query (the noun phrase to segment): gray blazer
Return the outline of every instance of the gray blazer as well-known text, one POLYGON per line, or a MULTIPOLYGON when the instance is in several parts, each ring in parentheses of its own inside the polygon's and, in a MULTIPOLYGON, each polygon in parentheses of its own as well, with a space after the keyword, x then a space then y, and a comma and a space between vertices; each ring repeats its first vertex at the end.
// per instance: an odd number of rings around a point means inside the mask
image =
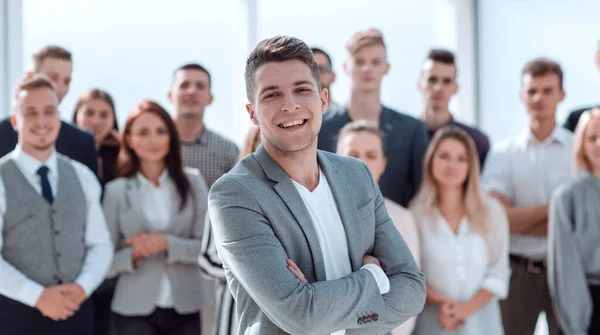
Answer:
POLYGON ((119 276, 112 304, 112 311, 125 316, 148 315, 154 311, 157 298, 160 276, 166 271, 171 284, 175 311, 181 314, 193 313, 214 303, 212 284, 202 277, 198 264, 198 258, 201 247, 201 241, 207 208, 207 187, 198 170, 186 169, 186 174, 191 184, 195 198, 189 200, 183 210, 175 213, 164 232, 167 237, 169 245, 169 252, 138 261, 135 266, 132 260, 132 248, 126 245, 124 241, 140 232, 151 232, 145 219, 137 193, 139 186, 137 178, 119 178, 108 183, 105 189, 103 205, 108 227, 115 247, 115 253, 112 266, 109 272, 108 277, 119 276))
POLYGON ((317 234, 305 205, 288 175, 268 154, 261 145, 254 154, 248 156, 214 184, 209 195, 209 211, 218 251, 223 261, 230 289, 236 300, 236 312, 239 323, 239 334, 328 334, 345 328, 347 334, 385 334, 398 325, 416 315, 423 309, 426 293, 425 281, 404 241, 388 215, 381 192, 364 164, 356 159, 319 151, 318 160, 335 197, 348 240, 349 255, 353 272, 342 279, 326 281, 326 272, 317 234), (365 253, 377 257, 390 280, 391 290, 382 296, 370 271, 360 270, 365 253), (305 285, 298 281, 287 268, 286 262, 288 258, 295 262, 303 272, 309 284, 305 285))

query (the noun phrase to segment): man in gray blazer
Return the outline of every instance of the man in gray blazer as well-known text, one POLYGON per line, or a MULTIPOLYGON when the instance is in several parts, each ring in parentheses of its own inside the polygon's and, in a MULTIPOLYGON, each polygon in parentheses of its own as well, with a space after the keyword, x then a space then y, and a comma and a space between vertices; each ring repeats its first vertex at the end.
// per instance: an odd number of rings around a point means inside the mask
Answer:
POLYGON ((262 144, 256 153, 248 156, 214 184, 209 195, 209 211, 219 254, 223 261, 230 288, 236 300, 236 312, 239 323, 239 334, 387 334, 393 328, 419 313, 424 305, 426 293, 425 281, 405 243, 387 213, 381 193, 365 165, 358 160, 317 150, 317 138, 323 114, 327 108, 328 91, 321 88, 318 67, 308 46, 299 39, 279 36, 261 42, 248 58, 246 68, 246 83, 249 102, 246 107, 252 122, 260 127, 262 144))

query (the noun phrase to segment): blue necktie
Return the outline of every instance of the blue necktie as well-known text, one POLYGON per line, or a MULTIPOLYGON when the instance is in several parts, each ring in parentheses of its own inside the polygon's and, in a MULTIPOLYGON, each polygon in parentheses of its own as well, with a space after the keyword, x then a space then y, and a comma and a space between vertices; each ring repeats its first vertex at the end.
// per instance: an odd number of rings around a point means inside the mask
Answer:
POLYGON ((53 204, 53 196, 51 187, 48 178, 48 174, 49 170, 48 167, 47 167, 43 165, 38 169, 37 174, 40 175, 41 179, 42 196, 47 200, 49 204, 53 204))

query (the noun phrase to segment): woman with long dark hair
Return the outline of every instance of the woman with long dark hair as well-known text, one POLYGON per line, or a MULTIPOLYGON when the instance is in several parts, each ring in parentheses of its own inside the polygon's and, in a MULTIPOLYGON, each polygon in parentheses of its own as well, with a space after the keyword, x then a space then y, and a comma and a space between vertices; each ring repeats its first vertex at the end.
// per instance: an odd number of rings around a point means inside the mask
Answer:
POLYGON ((204 285, 198 265, 202 235, 207 209, 207 188, 198 170, 183 168, 180 155, 180 143, 174 123, 168 113, 157 103, 143 100, 130 114, 125 125, 118 165, 120 177, 106 185, 104 207, 108 226, 115 248, 115 256, 109 275, 119 275, 112 305, 114 330, 119 334, 156 334, 183 335, 200 333, 200 309, 211 305, 211 285, 204 285))
POLYGON ((73 115, 73 123, 80 128, 90 131, 94 136, 95 141, 98 154, 98 177, 102 186, 117 177, 116 167, 120 144, 120 140, 119 131, 114 101, 109 93, 100 89, 94 88, 85 91, 79 98, 76 104, 73 115))

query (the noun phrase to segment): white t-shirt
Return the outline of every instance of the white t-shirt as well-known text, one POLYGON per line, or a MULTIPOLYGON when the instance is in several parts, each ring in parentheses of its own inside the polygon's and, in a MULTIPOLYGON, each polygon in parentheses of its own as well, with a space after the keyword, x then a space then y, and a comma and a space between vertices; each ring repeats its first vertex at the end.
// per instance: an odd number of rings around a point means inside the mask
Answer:
MULTIPOLYGON (((311 192, 307 188, 293 180, 294 185, 298 191, 309 213, 318 237, 323 256, 327 280, 334 280, 339 279, 352 273, 348 249, 347 238, 343 224, 341 220, 333 194, 326 178, 320 169, 319 183, 315 189, 311 192)), ((361 267, 370 271, 376 280, 381 293, 384 294, 388 292, 390 287, 389 280, 381 268, 373 264, 368 264, 361 267)), ((345 330, 340 330, 331 335, 341 335, 345 334, 345 330)))

